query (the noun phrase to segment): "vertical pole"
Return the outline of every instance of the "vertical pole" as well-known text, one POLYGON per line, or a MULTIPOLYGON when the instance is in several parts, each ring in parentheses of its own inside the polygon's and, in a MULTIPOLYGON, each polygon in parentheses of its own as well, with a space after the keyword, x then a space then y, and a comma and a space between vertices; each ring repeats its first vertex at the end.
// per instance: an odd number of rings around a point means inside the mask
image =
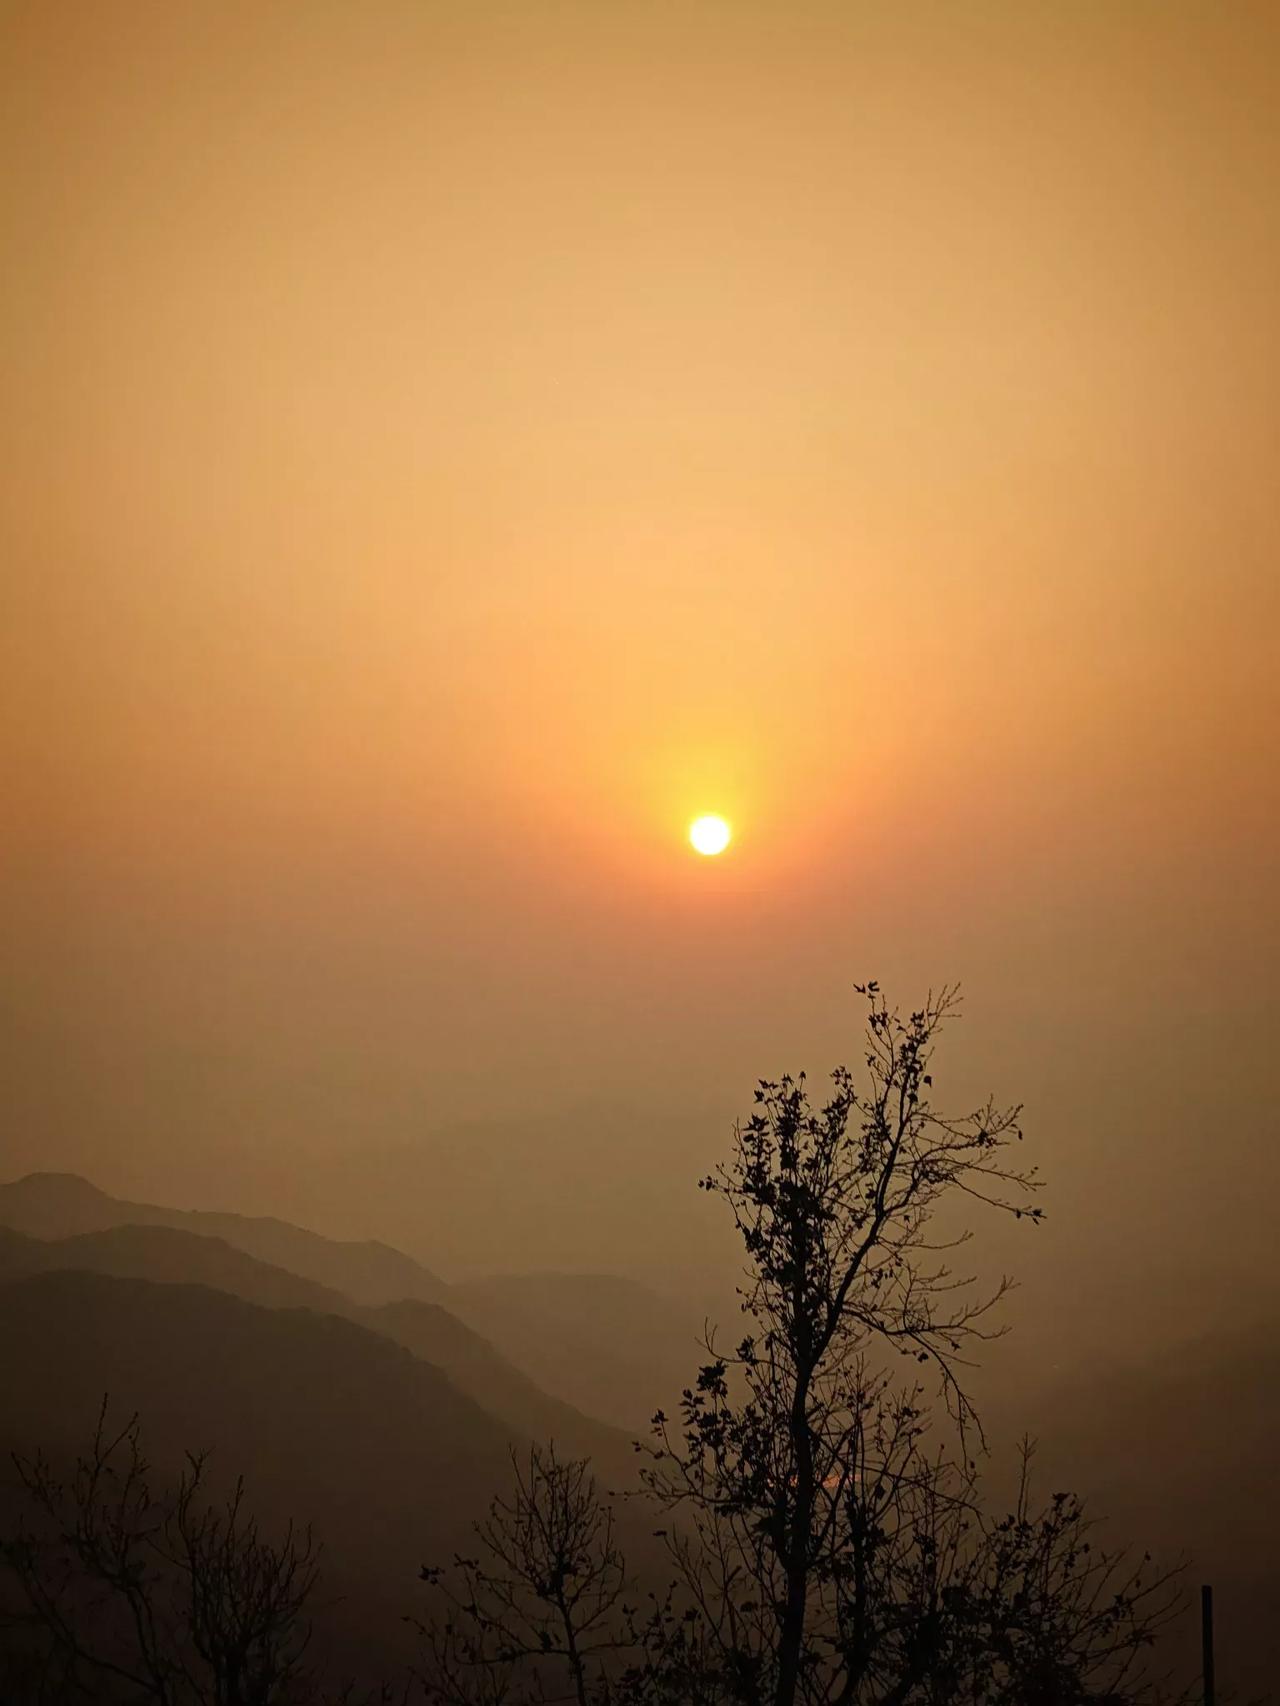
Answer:
POLYGON ((1204 1706, 1215 1706, 1213 1591, 1211 1585, 1202 1585, 1201 1591, 1202 1659, 1203 1697, 1204 1706))

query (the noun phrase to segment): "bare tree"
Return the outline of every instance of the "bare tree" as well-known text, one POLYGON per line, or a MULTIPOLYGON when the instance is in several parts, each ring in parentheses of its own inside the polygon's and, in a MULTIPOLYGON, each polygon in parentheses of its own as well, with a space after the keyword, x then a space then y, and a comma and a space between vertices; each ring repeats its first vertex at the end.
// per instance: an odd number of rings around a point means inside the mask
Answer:
POLYGON ((485 1519, 475 1525, 479 1556, 456 1557, 450 1570, 424 1566, 423 1578, 439 1590, 445 1606, 443 1615, 419 1626, 425 1643, 423 1678, 428 1698, 447 1706, 497 1706, 498 1702, 573 1701, 582 1706, 599 1697, 603 1658, 621 1649, 625 1568, 614 1542, 613 1518, 583 1460, 561 1461, 550 1446, 532 1448, 523 1462, 513 1451, 514 1486, 508 1496, 495 1498, 485 1519))
POLYGON ((938 1034, 957 1004, 947 989, 905 1020, 889 1009, 874 982, 859 989, 869 1004, 864 1086, 845 1068, 835 1072, 831 1099, 815 1109, 803 1077, 759 1084, 753 1117, 735 1130, 731 1159, 701 1184, 728 1202, 746 1250, 747 1280, 739 1295, 751 1328, 733 1352, 707 1365, 686 1401, 679 1431, 656 1419, 660 1445, 648 1484, 663 1504, 697 1508, 733 1532, 733 1549, 751 1560, 770 1621, 767 1697, 777 1706, 793 1706, 817 1660, 811 1595, 824 1568, 830 1581, 843 1578, 843 1560, 830 1558, 833 1543, 854 1544, 846 1518, 857 1477, 871 1470, 879 1487, 895 1484, 894 1456, 912 1442, 915 1392, 885 1411, 881 1388, 869 1373, 868 1351, 890 1348, 930 1365, 963 1434, 979 1426, 957 1370, 967 1343, 988 1335, 985 1320, 1009 1282, 984 1295, 953 1275, 946 1258, 969 1234, 941 1237, 934 1218, 946 1198, 965 1198, 1032 1221, 1043 1212, 1029 1204, 1035 1173, 1011 1164, 1007 1153, 1021 1138, 1018 1108, 987 1104, 962 1118, 944 1115, 931 1106, 931 1054, 938 1034), (868 1466, 868 1421, 886 1456, 868 1466))
MULTIPOLYGON (((994 1519, 978 1505, 976 1473, 943 1455, 925 1456, 920 1411, 883 1393, 870 1397, 844 1513, 846 1539, 832 1542, 819 1567, 800 1678, 805 1700, 889 1706, 1124 1706, 1162 1698, 1140 1669, 1156 1631, 1178 1602, 1175 1576, 1098 1543, 1076 1497, 1057 1492, 1037 1508, 1032 1501, 1027 1447, 1015 1508, 994 1519)), ((477 1532, 484 1557, 456 1559, 451 1571, 423 1571, 442 1596, 443 1611, 426 1625, 421 1681, 427 1699, 441 1706, 760 1706, 776 1687, 776 1618, 761 1579, 762 1548, 742 1545, 738 1529, 701 1511, 684 1532, 667 1534, 678 1577, 666 1592, 624 1597, 625 1565, 613 1543, 611 1515, 581 1462, 559 1464, 536 1452, 477 1532)))
POLYGON ((1113 1706, 1158 1696, 1162 1690, 1144 1672, 1144 1658, 1159 1630, 1182 1605, 1178 1569, 1157 1569, 1148 1554, 1102 1545, 1079 1497, 1058 1491, 1037 1507, 1032 1501, 1031 1444, 1024 1441, 1018 1497, 1014 1511, 994 1522, 979 1517, 976 1543, 956 1548, 960 1564, 940 1591, 937 1577, 930 1584, 933 1604, 944 1605, 948 1594, 959 1597, 945 1669, 958 1672, 971 1700, 991 1701, 992 1706, 1078 1706, 1087 1701, 1113 1706))
POLYGON ((28 1508, 16 1532, 0 1542, 0 1559, 17 1594, 7 1617, 12 1647, 23 1654, 23 1671, 34 1700, 152 1701, 157 1706, 277 1706, 299 1698, 308 1682, 303 1663, 311 1634, 305 1611, 318 1579, 318 1551, 308 1530, 289 1529, 277 1543, 264 1538, 246 1506, 242 1480, 216 1507, 205 1499, 206 1456, 189 1454, 175 1488, 153 1492, 137 1417, 112 1432, 105 1398, 90 1447, 64 1483, 42 1455, 14 1460, 28 1508))
MULTIPOLYGON (((803 1078, 760 1083, 753 1118, 735 1130, 730 1160, 701 1185, 729 1202, 747 1257, 741 1304, 749 1329, 730 1354, 710 1353, 675 1422, 658 1413, 646 1476, 676 1580, 643 1614, 620 1605, 621 1562, 611 1552, 590 1670, 572 1664, 564 1697, 595 1706, 797 1706, 1062 1706, 1091 1699, 1117 1706, 1146 1697, 1134 1667, 1172 1603, 1170 1579, 1095 1546, 1079 1502, 1062 1493, 1035 1510, 1026 1476, 1014 1511, 997 1521, 982 1512, 976 1474, 983 1433, 963 1380, 967 1351, 994 1334, 989 1314, 1008 1282, 982 1293, 948 1265, 968 1231, 939 1232, 940 1210, 975 1205, 1036 1222, 1034 1173, 1013 1163, 1020 1110, 990 1103, 958 1119, 931 1106, 933 1043, 957 1004, 948 990, 903 1020, 869 984, 865 1077, 838 1070, 830 1100, 813 1107, 803 1078), (905 1385, 889 1376, 901 1356, 913 1369, 905 1385)), ((487 1538, 489 1565, 464 1567, 465 1592, 453 1600, 470 1633, 435 1646, 441 1702, 543 1700, 548 1680, 520 1670, 522 1659, 571 1654, 545 1590, 546 1560, 527 1545, 551 1520, 537 1514, 551 1484, 522 1478, 514 1509, 487 1538), (520 1624, 509 1621, 513 1593, 523 1594, 520 1624)), ((599 1507, 583 1471, 575 1482, 577 1500, 599 1507)), ((589 1529, 598 1518, 580 1506, 576 1518, 589 1529)))
POLYGON ((840 1622, 831 1665, 814 1665, 806 1691, 811 1699, 875 1701, 878 1706, 1079 1706, 1088 1701, 1120 1706, 1157 1698, 1160 1691, 1143 1666, 1157 1631, 1180 1605, 1176 1571, 1158 1570, 1147 1556, 1101 1545, 1078 1497, 1059 1491, 1037 1506, 1032 1497, 1029 1445, 1025 1445, 1015 1508, 996 1518, 983 1512, 974 1468, 935 1455, 877 1497, 851 1499, 847 1522, 856 1531, 852 1554, 863 1568, 855 1592, 833 1594, 840 1622))

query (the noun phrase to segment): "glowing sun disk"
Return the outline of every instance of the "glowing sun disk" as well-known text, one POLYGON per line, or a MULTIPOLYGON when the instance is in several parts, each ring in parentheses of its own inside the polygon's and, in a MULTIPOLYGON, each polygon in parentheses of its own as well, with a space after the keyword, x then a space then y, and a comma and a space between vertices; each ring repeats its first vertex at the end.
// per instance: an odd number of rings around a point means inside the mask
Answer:
POLYGON ((694 820, 689 829, 689 840, 694 849, 700 854, 707 856, 719 855, 728 846, 731 836, 730 826, 725 819, 717 815, 703 815, 694 820))

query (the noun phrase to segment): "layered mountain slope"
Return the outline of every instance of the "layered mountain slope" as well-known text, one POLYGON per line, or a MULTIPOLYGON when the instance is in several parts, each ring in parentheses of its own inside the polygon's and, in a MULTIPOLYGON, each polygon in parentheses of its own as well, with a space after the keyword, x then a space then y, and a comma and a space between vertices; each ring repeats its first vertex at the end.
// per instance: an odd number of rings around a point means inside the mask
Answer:
POLYGON ((349 1319, 387 1337, 433 1365, 504 1425, 513 1442, 552 1439, 564 1452, 591 1456, 611 1482, 629 1476, 633 1466, 628 1438, 545 1393, 477 1333, 436 1304, 407 1299, 374 1307, 361 1307, 340 1293, 251 1257, 221 1239, 167 1227, 126 1225, 60 1239, 36 1239, 0 1226, 0 1277, 75 1270, 160 1283, 204 1285, 268 1308, 304 1308, 349 1319))
POLYGON ((441 1306, 411 1299, 360 1311, 358 1319, 443 1369, 455 1384, 526 1439, 553 1442, 561 1455, 590 1456, 597 1474, 612 1487, 631 1483, 636 1467, 631 1433, 599 1421, 560 1399, 552 1396, 478 1333, 441 1306))
POLYGON ((0 1187, 0 1223, 36 1237, 62 1238, 123 1225, 164 1226, 219 1238, 254 1257, 341 1292, 360 1304, 375 1304, 407 1298, 439 1298, 443 1284, 436 1275, 404 1253, 378 1241, 343 1241, 330 1239, 278 1219, 199 1210, 181 1210, 113 1198, 77 1175, 36 1173, 0 1187))
MULTIPOLYGON (((1274 1317, 1267 1326, 1184 1343, 1161 1352, 1094 1367, 1086 1377, 1024 1390, 1003 1414, 992 1409, 990 1420, 1001 1425, 1010 1412, 1041 1436, 1035 1460, 1043 1490, 1064 1485, 1080 1490, 1105 1521, 1102 1532, 1107 1542, 1130 1541, 1167 1561, 1188 1559, 1186 1585, 1193 1599, 1198 1582, 1215 1586, 1218 1680, 1224 1694, 1247 1700, 1276 1699, 1276 1628, 1280 1618, 1280 1578, 1275 1565, 1276 1534, 1280 1531, 1280 1483, 1275 1464, 1275 1418, 1280 1409, 1280 1324, 1274 1317)), ((1199 1648, 1198 1608, 1190 1605, 1170 1634, 1170 1649, 1193 1675, 1199 1648)))
POLYGON ((648 1420, 659 1407, 673 1412, 682 1388, 691 1385, 706 1355, 697 1342, 697 1325, 684 1310, 643 1285, 614 1275, 542 1273, 494 1277, 451 1285, 444 1297, 447 1306, 497 1347, 504 1356, 572 1404, 635 1434, 647 1435, 648 1420))
POLYGON ((273 1308, 304 1308, 345 1316, 355 1307, 345 1294, 248 1255, 223 1239, 158 1225, 118 1225, 66 1237, 36 1238, 0 1225, 0 1275, 15 1277, 45 1272, 76 1270, 161 1283, 196 1284, 227 1292, 250 1302, 273 1308))
MULTIPOLYGON (((401 1310, 380 1328, 447 1367, 456 1351, 459 1378, 474 1391, 483 1377, 490 1397, 506 1381, 515 1409, 503 1412, 533 1426, 534 1387, 551 1391, 567 1408, 632 1434, 643 1433, 655 1408, 671 1409, 703 1359, 692 1314, 638 1283, 609 1274, 542 1273, 502 1276, 448 1285, 411 1257, 382 1243, 335 1241, 279 1220, 185 1210, 116 1199, 75 1175, 44 1173, 0 1186, 0 1224, 49 1241, 128 1227, 169 1228, 216 1241, 371 1309, 407 1301, 433 1303, 488 1342, 496 1363, 476 1344, 463 1342, 444 1317, 401 1310), (527 1384, 522 1394, 509 1381, 518 1370, 527 1384)), ((228 1261, 224 1270, 174 1274, 220 1286, 256 1301, 277 1302, 244 1276, 237 1279, 228 1261)), ((586 1449, 581 1428, 566 1411, 538 1411, 539 1431, 586 1449)), ((158 1240, 142 1269, 85 1259, 86 1266, 160 1278, 158 1240)), ((300 1295, 286 1301, 335 1311, 335 1300, 300 1295)))
MULTIPOLYGON (((0 1282, 0 1367, 8 1371, 0 1412, 0 1462, 13 1450, 43 1449, 57 1462, 86 1445, 105 1392, 120 1422, 137 1410, 157 1473, 172 1473, 185 1449, 208 1448, 220 1483, 244 1473, 253 1506, 269 1525, 310 1520, 325 1544, 325 1622, 343 1663, 359 1655, 362 1674, 403 1649, 402 1615, 419 1607, 418 1571, 424 1560, 446 1557, 466 1538, 469 1523, 508 1476, 508 1429, 459 1391, 440 1371, 359 1324, 307 1310, 261 1308, 210 1288, 145 1282, 80 1272, 54 1272, 0 1282)), ((0 1487, 0 1498, 12 1496, 12 1475, 0 1487)))

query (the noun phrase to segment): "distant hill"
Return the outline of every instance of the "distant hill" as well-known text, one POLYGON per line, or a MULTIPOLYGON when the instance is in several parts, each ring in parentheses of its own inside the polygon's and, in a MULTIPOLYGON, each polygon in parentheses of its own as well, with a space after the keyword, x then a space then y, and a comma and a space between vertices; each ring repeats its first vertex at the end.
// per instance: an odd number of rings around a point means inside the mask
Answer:
MULTIPOLYGON (((1222 1697, 1246 1701, 1276 1700, 1276 1630, 1280 1623, 1280 1577, 1275 1564, 1276 1538, 1280 1531, 1280 1483, 1275 1464, 1275 1417, 1280 1411, 1280 1336, 1274 1316, 1268 1324, 1150 1351, 1142 1344, 1073 1376, 1005 1383, 982 1407, 1003 1467, 1015 1436, 1027 1431, 1039 1441, 1033 1467, 1042 1493, 1065 1486, 1079 1492, 1102 1521, 1098 1538, 1103 1544, 1131 1543, 1166 1562, 1189 1559, 1186 1585, 1193 1599, 1202 1581, 1214 1584, 1217 1628, 1217 1675, 1222 1697)), ((1198 1660, 1198 1611, 1193 1602, 1168 1634, 1168 1654, 1193 1674, 1198 1660)))
POLYGON ((636 1468, 631 1432, 600 1421, 549 1393, 500 1353, 487 1339, 439 1305, 409 1299, 360 1311, 357 1318, 444 1370, 459 1387, 527 1439, 553 1442, 563 1454, 590 1456, 600 1478, 613 1487, 631 1483, 636 1468))
POLYGON ((671 1409, 706 1357, 696 1341, 699 1324, 673 1302, 637 1282, 608 1274, 551 1273, 492 1277, 451 1285, 443 1298, 449 1308, 487 1338, 511 1361, 570 1403, 619 1427, 647 1437, 647 1422, 657 1408, 671 1409))
MULTIPOLYGON (((128 1226, 162 1228, 199 1235, 327 1290, 328 1299, 300 1293, 292 1297, 283 1278, 272 1281, 280 1296, 267 1295, 265 1276, 234 1272, 231 1262, 205 1251, 200 1265, 184 1272, 176 1244, 169 1247, 175 1267, 170 1277, 212 1284, 259 1302, 339 1311, 333 1293, 369 1309, 411 1301, 438 1305, 441 1316, 400 1310, 381 1327, 442 1366, 455 1369, 461 1384, 490 1398, 503 1390, 514 1409, 503 1411, 525 1427, 537 1416, 563 1439, 583 1439, 582 1426, 592 1416, 631 1435, 644 1434, 654 1409, 671 1408, 703 1359, 692 1314, 635 1281, 608 1274, 542 1273, 498 1276, 449 1285, 408 1255, 378 1241, 344 1243, 275 1219, 171 1208, 114 1198, 75 1174, 36 1173, 0 1187, 0 1224, 37 1238, 61 1240, 128 1226), (444 1311, 489 1343, 489 1353, 461 1339, 444 1318, 444 1311), (563 1408, 540 1409, 534 1389, 555 1393, 563 1408)), ((163 1279, 164 1246, 157 1240, 139 1267, 99 1246, 99 1259, 83 1246, 86 1267, 163 1279)))
POLYGON ((83 1178, 72 1174, 36 1173, 0 1187, 0 1223, 35 1237, 64 1238, 124 1225, 164 1226, 222 1239, 255 1258, 342 1293, 357 1303, 372 1305, 408 1298, 438 1299, 444 1289, 440 1278, 412 1258, 378 1241, 349 1242, 330 1239, 280 1220, 197 1210, 180 1210, 113 1198, 83 1178))
POLYGON ((65 1237, 37 1238, 0 1225, 0 1276, 14 1277, 45 1272, 76 1270, 155 1282, 204 1285, 269 1308, 308 1308, 323 1313, 349 1315, 355 1306, 344 1294, 248 1255, 223 1239, 158 1225, 118 1225, 65 1237))
MULTIPOLYGON (((621 1486, 635 1469, 627 1435, 690 1378, 700 1352, 678 1308, 643 1287, 610 1275, 510 1275, 439 1288, 435 1297, 358 1304, 340 1290, 258 1258, 209 1224, 279 1228, 283 1223, 155 1210, 179 1223, 110 1224, 52 1239, 0 1228, 0 1464, 9 1441, 79 1446, 104 1388, 145 1416, 155 1456, 210 1443, 227 1471, 245 1469, 264 1511, 312 1516, 331 1545, 331 1571, 348 1601, 334 1627, 353 1652, 372 1635, 397 1641, 396 1615, 413 1608, 416 1564, 453 1547, 506 1471, 506 1443, 553 1436, 563 1448, 592 1456, 605 1482, 621 1486), (611 1428, 583 1413, 589 1407, 619 1422, 611 1428), (542 1381, 582 1406, 550 1396, 542 1381)), ((1248 1699, 1271 1686, 1270 1634, 1280 1620, 1280 1587, 1271 1562, 1280 1519, 1272 1430, 1280 1389, 1275 1316, 1268 1293, 1245 1323, 1157 1349, 1138 1336, 1067 1379, 1014 1340, 991 1351, 978 1389, 993 1441, 1007 1444, 1025 1428, 1041 1437, 1039 1486, 1079 1489, 1116 1537, 1194 1559, 1189 1585, 1209 1579, 1217 1589, 1220 1680, 1248 1699)), ((109 1218, 135 1210, 78 1181, 42 1175, 0 1189, 0 1224, 18 1214, 47 1226, 59 1216, 109 1218)), ((306 1249, 383 1250, 382 1246, 343 1245, 286 1227, 306 1249)), ((1189 1664, 1194 1657, 1194 1618, 1184 1618, 1174 1636, 1189 1664)))
POLYGON ((218 1238, 160 1225, 123 1225, 61 1239, 36 1239, 0 1225, 0 1278, 75 1270, 160 1283, 204 1285, 268 1308, 308 1309, 353 1320, 391 1339, 440 1370, 506 1427, 513 1440, 554 1439, 563 1450, 595 1458, 601 1474, 615 1481, 630 1477, 633 1455, 628 1437, 548 1395, 476 1332, 436 1304, 407 1299, 374 1307, 360 1307, 341 1293, 261 1261, 218 1238))
MULTIPOLYGON (((9 1450, 43 1447, 56 1461, 87 1443, 103 1393, 109 1391, 122 1422, 135 1409, 143 1417, 149 1454, 159 1470, 171 1470, 185 1448, 210 1448, 215 1472, 226 1480, 243 1471, 255 1508, 271 1524, 310 1519, 325 1544, 325 1624, 343 1658, 371 1650, 398 1653, 405 1637, 398 1618, 421 1603, 417 1575, 422 1561, 448 1557, 468 1534, 468 1522, 508 1478, 508 1429, 459 1391, 440 1371, 359 1324, 307 1310, 261 1308, 212 1289, 58 1271, 0 1283, 0 1367, 7 1371, 0 1413, 0 1463, 7 1465, 9 1450)), ((12 1494, 12 1470, 0 1474, 0 1508, 12 1494)))

